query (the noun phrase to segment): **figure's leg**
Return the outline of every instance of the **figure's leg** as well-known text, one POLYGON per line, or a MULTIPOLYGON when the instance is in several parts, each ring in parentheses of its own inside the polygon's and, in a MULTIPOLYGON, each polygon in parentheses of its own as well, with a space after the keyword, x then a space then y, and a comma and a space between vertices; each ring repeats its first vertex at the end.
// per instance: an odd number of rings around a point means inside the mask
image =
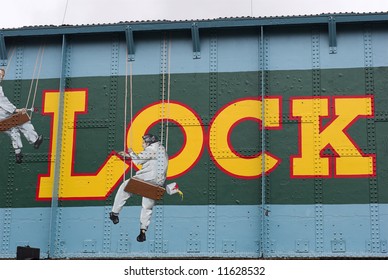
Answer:
POLYGON ((112 210, 110 213, 110 218, 114 224, 116 224, 120 221, 119 220, 118 216, 119 214, 126 202, 131 196, 132 195, 124 190, 124 189, 127 184, 129 180, 125 180, 120 186, 116 194, 112 208, 112 210))
POLYGON ((145 233, 147 230, 149 225, 150 225, 154 204, 155 206, 155 200, 144 197, 143 196, 142 203, 142 207, 140 217, 140 233, 137 237, 137 242, 142 242, 146 240, 146 236, 145 233))
POLYGON ((142 207, 140 217, 140 228, 146 230, 147 230, 150 223, 154 205, 155 205, 155 200, 149 198, 143 197, 142 200, 142 207))
POLYGON ((40 145, 43 141, 43 137, 42 135, 38 135, 34 127, 30 121, 27 122, 19 126, 19 128, 29 143, 34 145, 35 148, 38 149, 40 145))
POLYGON ((20 163, 22 162, 22 158, 23 156, 21 152, 22 148, 23 147, 19 130, 15 127, 14 127, 4 132, 10 137, 12 145, 12 146, 15 152, 16 159, 16 163, 20 163))
POLYGON ((23 147, 19 130, 16 128, 14 127, 4 132, 11 138, 12 145, 15 151, 15 153, 20 153, 22 148, 23 147))

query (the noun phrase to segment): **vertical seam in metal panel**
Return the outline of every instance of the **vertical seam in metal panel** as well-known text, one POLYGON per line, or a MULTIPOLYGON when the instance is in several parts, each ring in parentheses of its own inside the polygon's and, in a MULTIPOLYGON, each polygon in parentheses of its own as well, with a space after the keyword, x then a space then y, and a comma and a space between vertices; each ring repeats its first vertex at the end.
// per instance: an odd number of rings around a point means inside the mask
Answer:
MULTIPOLYGON (((274 251, 274 245, 271 240, 270 229, 270 214, 271 210, 270 201, 271 197, 270 180, 270 176, 264 176, 265 180, 264 186, 265 192, 265 204, 266 232, 267 249, 267 253, 274 251)), ((269 95, 270 91, 270 86, 269 53, 269 35, 265 36, 264 37, 264 73, 265 73, 263 82, 265 86, 264 87, 264 100, 269 95)), ((265 123, 264 126, 264 134, 263 136, 265 145, 264 148, 264 152, 269 149, 269 139, 267 134, 267 130, 265 128, 265 123)), ((262 168, 266 169, 266 164, 262 168)), ((267 164, 267 159, 265 159, 265 163, 267 164)))
MULTIPOLYGON (((323 195, 322 180, 321 176, 315 174, 321 174, 321 162, 319 156, 317 156, 320 153, 313 153, 316 155, 314 158, 314 189, 315 211, 315 250, 320 253, 324 251, 323 237, 323 195)), ((321 97, 320 56, 320 30, 314 27, 312 31, 312 69, 313 97, 321 97)), ((314 98, 313 103, 313 109, 315 114, 320 115, 320 98, 314 98)), ((315 151, 316 150, 320 149, 320 143, 319 138, 314 140, 315 151)), ((318 129, 314 129, 314 131, 320 131, 319 127, 318 129)), ((315 123, 315 125, 319 126, 319 123, 315 123)))
MULTIPOLYGON (((370 209, 371 227, 371 253, 380 253, 380 240, 379 217, 379 212, 377 179, 371 176, 369 179, 370 209)), ((365 77, 366 95, 374 95, 373 61, 372 38, 371 27, 366 24, 363 36, 364 40, 364 47, 365 69, 365 77)), ((367 121, 367 129, 368 149, 368 153, 376 153, 376 136, 375 123, 374 119, 368 118, 367 121)), ((374 168, 374 165, 369 168, 374 168)))
POLYGON ((269 139, 265 127, 265 121, 266 112, 265 99, 269 92, 269 41, 267 36, 264 36, 264 28, 262 25, 261 28, 260 43, 259 50, 260 68, 261 74, 259 78, 261 105, 261 153, 262 157, 261 168, 261 202, 262 206, 261 221, 261 235, 260 239, 261 249, 261 256, 266 257, 270 250, 270 237, 269 214, 270 210, 269 201, 270 194, 269 185, 269 178, 265 173, 266 161, 265 152, 268 148, 269 144, 269 139))
MULTIPOLYGON (((2 250, 4 254, 10 253, 9 250, 11 229, 12 213, 12 209, 13 191, 15 187, 15 181, 14 183, 15 173, 15 153, 14 149, 10 149, 10 158, 9 162, 12 163, 9 165, 7 183, 5 195, 5 201, 4 216, 3 225, 2 246, 2 250)), ((24 52, 23 47, 18 47, 16 55, 16 70, 15 79, 14 100, 13 104, 20 104, 21 94, 22 80, 23 64, 24 52)))
MULTIPOLYGON (((117 34, 112 34, 111 49, 110 82, 110 89, 108 94, 109 98, 109 107, 108 118, 109 122, 108 133, 107 154, 114 149, 115 141, 115 133, 116 125, 115 121, 116 117, 117 101, 118 90, 119 58, 119 40, 117 34)), ((108 217, 111 210, 112 196, 111 196, 105 200, 104 215, 103 219, 104 221, 103 249, 103 253, 109 253, 111 245, 111 223, 108 217)), ((112 176, 108 176, 106 184, 106 192, 108 193, 110 187, 114 184, 112 176)), ((112 171, 113 166, 109 164, 107 172, 108 174, 112 174, 113 170, 112 171)))
POLYGON ((265 68, 265 59, 264 36, 264 28, 262 25, 260 28, 259 53, 259 69, 260 73, 259 80, 259 85, 260 89, 259 89, 262 102, 261 111, 262 127, 261 131, 262 137, 261 141, 262 163, 261 161, 262 166, 262 170, 261 172, 262 176, 261 181, 261 201, 260 224, 261 222, 260 229, 260 235, 259 241, 260 239, 259 253, 261 257, 264 257, 264 253, 263 246, 265 238, 264 232, 265 224, 265 217, 264 213, 265 209, 265 154, 264 156, 265 146, 264 138, 265 130, 264 132, 265 126, 264 112, 265 106, 264 107, 265 78, 264 74, 265 68))
MULTIPOLYGON (((168 56, 167 58, 168 50, 168 37, 166 32, 162 32, 161 36, 160 47, 160 101, 164 103, 166 92, 167 70, 167 66, 168 56)), ((155 209, 155 230, 154 253, 163 253, 163 230, 164 208, 163 206, 164 202, 163 197, 162 199, 158 200, 155 209)), ((162 121, 160 127, 160 142, 164 144, 165 122, 164 106, 161 106, 160 116, 159 116, 162 121)))
MULTIPOLYGON (((216 194, 217 182, 216 173, 217 171, 214 162, 209 161, 209 178, 208 201, 208 253, 213 255, 216 251, 216 194)), ((218 61, 217 52, 218 44, 217 31, 212 29, 212 33, 210 39, 210 53, 209 60, 210 58, 209 79, 209 91, 210 103, 209 110, 210 116, 214 116, 217 110, 218 104, 217 96, 218 90, 217 80, 218 74, 218 61)), ((213 130, 214 134, 208 136, 212 138, 216 137, 215 130, 217 129, 216 126, 213 130)), ((209 143, 216 143, 216 139, 212 139, 209 143)))
MULTIPOLYGON (((70 62, 70 47, 68 47, 66 35, 63 35, 62 40, 61 77, 60 75, 59 90, 58 115, 57 145, 54 157, 53 156, 55 166, 54 171, 54 179, 52 196, 50 228, 49 249, 49 257, 58 258, 60 257, 62 252, 61 248, 61 228, 62 210, 59 204, 60 193, 64 185, 60 176, 62 167, 61 162, 62 140, 62 133, 63 127, 67 130, 66 124, 64 122, 65 98, 66 80, 66 76, 68 76, 68 69, 70 62)), ((68 133, 65 130, 64 133, 68 133)))

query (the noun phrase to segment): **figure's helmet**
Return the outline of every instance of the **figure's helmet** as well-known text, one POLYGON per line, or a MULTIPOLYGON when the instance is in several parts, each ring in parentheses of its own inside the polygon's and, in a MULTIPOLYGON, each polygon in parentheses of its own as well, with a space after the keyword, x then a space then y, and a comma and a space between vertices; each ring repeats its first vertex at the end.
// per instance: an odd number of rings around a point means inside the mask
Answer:
POLYGON ((147 145, 154 144, 152 143, 158 142, 158 140, 157 136, 151 134, 147 134, 142 137, 144 141, 147 145))

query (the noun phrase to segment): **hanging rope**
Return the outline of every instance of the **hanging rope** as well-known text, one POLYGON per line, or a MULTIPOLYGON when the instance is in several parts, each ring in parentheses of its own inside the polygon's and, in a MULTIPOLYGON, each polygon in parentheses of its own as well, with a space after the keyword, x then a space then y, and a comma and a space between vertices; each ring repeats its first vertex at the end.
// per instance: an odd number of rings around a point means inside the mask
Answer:
POLYGON ((25 107, 30 112, 29 116, 31 120, 32 114, 34 110, 34 105, 36 97, 39 81, 39 79, 41 71, 45 46, 41 46, 39 49, 37 57, 35 62, 33 74, 31 82, 28 96, 25 107), (28 109, 28 105, 31 97, 34 81, 35 79, 35 85, 31 108, 28 109), (39 68, 38 66, 39 63, 39 68))
POLYGON ((31 109, 31 111, 30 120, 32 117, 32 113, 34 109, 34 106, 36 98, 37 92, 39 81, 39 79, 41 71, 43 59, 44 51, 45 51, 45 47, 43 45, 41 56, 39 68, 38 75, 36 82, 34 93, 31 109))
POLYGON ((16 48, 17 47, 13 47, 11 51, 10 49, 10 54, 8 54, 8 58, 9 57, 5 71, 7 74, 8 70, 8 69, 12 61, 12 59, 14 55, 16 48))
MULTIPOLYGON (((40 47, 36 60, 34 68, 33 76, 31 81, 30 88, 25 108, 27 112, 25 113, 20 112, 16 114, 12 114, 12 115, 0 121, 0 131, 4 131, 8 130, 13 127, 20 125, 27 122, 31 120, 34 107, 35 100, 38 87, 39 78, 41 70, 44 51, 44 47, 40 47), (30 109, 28 109, 28 106, 32 91, 33 85, 35 78, 36 80, 35 89, 32 104, 30 109), (38 63, 39 63, 39 69, 37 71, 38 63), (32 113, 28 114, 28 112, 29 111, 32 113), (38 71, 37 75, 35 74, 38 71)), ((15 49, 14 49, 11 54, 9 62, 7 66, 7 70, 12 59, 15 49)))
MULTIPOLYGON (((134 146, 133 145, 133 131, 132 127, 133 121, 133 75, 132 64, 132 60, 129 64, 130 68, 130 107, 130 128, 131 126, 130 133, 130 147, 134 146)), ((132 179, 133 171, 133 162, 131 159, 131 166, 130 175, 132 179)))
MULTIPOLYGON (((166 126, 166 133, 165 146, 166 152, 168 152, 169 132, 170 107, 171 87, 171 50, 172 46, 171 33, 169 37, 167 56, 167 105, 166 126)), ((170 184, 172 185, 175 184, 175 190, 183 201, 184 198, 184 194, 179 188, 178 184, 174 183, 170 184)), ((163 118, 164 116, 164 109, 165 105, 164 98, 164 93, 163 95, 163 101, 162 99, 163 107, 163 118)), ((163 130, 163 121, 162 123, 162 132, 163 130)))
MULTIPOLYGON (((126 63, 125 84, 124 109, 124 137, 123 150, 126 154, 127 140, 127 130, 126 132, 127 124, 127 115, 128 107, 127 109, 128 99, 128 65, 129 63, 129 93, 130 101, 129 99, 130 107, 130 127, 132 128, 133 120, 133 78, 132 61, 128 62, 128 52, 126 52, 126 63)), ((132 129, 131 130, 130 128, 129 145, 131 147, 132 147, 133 141, 133 134, 132 129)), ((133 174, 133 163, 131 159, 130 178, 132 178, 133 174)), ((125 177, 126 165, 124 161, 123 182, 124 182, 126 178, 125 177)))

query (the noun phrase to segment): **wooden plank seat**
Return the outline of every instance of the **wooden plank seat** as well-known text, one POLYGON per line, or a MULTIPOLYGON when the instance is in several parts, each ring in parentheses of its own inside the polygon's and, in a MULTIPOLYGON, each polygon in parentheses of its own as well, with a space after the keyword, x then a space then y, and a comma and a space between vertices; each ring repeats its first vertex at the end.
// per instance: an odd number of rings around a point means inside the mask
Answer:
POLYGON ((13 127, 20 125, 29 121, 30 121, 28 114, 20 112, 13 114, 10 116, 4 119, 0 120, 0 131, 6 131, 13 127))
POLYGON ((127 184, 124 189, 127 192, 135 194, 155 200, 160 200, 163 196, 165 192, 164 188, 151 183, 140 180, 136 178, 131 178, 127 184))

